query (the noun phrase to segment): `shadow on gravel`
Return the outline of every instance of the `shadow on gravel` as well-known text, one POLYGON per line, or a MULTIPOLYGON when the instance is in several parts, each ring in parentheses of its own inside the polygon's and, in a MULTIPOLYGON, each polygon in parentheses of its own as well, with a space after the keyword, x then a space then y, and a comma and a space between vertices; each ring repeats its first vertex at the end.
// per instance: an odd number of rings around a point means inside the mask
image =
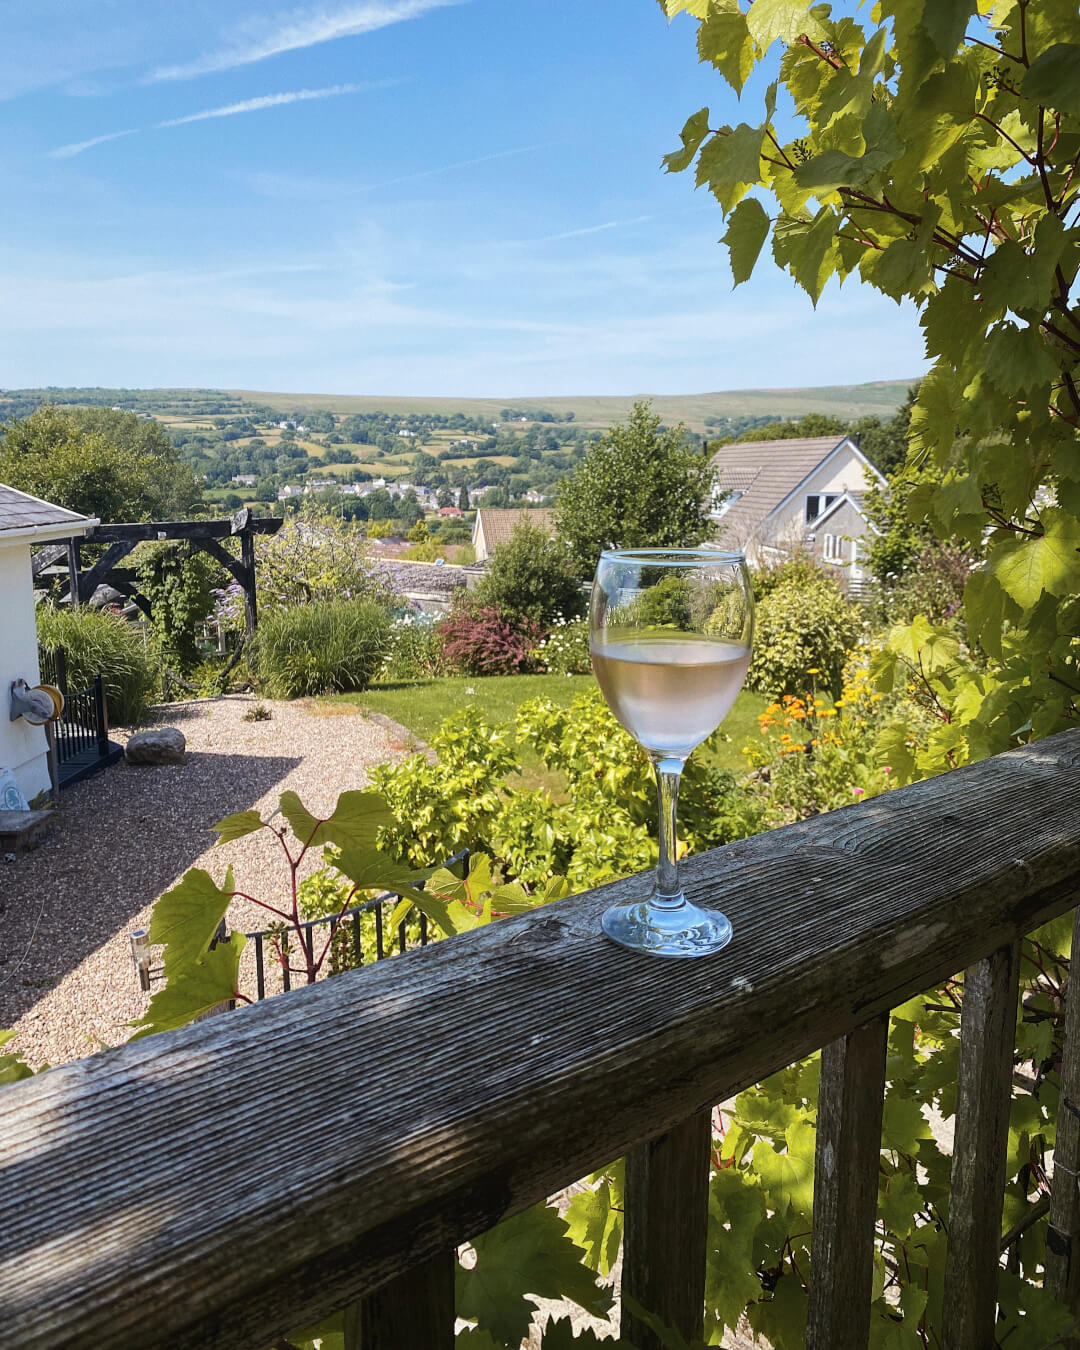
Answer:
POLYGON ((300 758, 190 752, 183 766, 132 767, 123 762, 64 792, 56 817, 43 844, 12 862, 0 862, 0 1028, 12 1025, 50 988, 132 920, 155 897, 171 886, 215 841, 210 828, 224 816, 250 808, 302 762, 300 758))

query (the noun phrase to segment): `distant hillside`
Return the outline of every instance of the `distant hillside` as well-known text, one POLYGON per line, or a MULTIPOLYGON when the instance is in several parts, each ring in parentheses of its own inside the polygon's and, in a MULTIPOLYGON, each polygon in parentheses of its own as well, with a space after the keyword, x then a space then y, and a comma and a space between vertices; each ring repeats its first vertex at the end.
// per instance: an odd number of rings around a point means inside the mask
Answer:
POLYGON ((891 417, 903 402, 914 378, 865 384, 796 389, 758 389, 688 395, 662 395, 484 398, 389 397, 377 395, 338 395, 292 394, 243 390, 223 391, 232 397, 288 413, 298 408, 330 411, 342 415, 378 411, 401 415, 430 413, 460 413, 466 416, 489 415, 494 422, 504 408, 543 410, 562 415, 572 413, 578 426, 605 427, 625 419, 635 399, 651 397, 656 412, 670 425, 682 421, 694 430, 704 431, 707 418, 763 416, 787 419, 817 412, 849 420, 865 416, 891 417))

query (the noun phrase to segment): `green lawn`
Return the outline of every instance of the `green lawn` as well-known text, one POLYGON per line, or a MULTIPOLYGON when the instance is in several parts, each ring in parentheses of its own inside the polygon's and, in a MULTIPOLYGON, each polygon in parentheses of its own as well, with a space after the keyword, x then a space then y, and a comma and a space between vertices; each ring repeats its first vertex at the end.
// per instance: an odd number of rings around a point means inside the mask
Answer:
MULTIPOLYGON (((389 717, 410 730, 421 740, 429 743, 442 721, 472 703, 481 708, 492 723, 512 724, 518 706, 530 698, 546 697, 566 706, 577 693, 595 686, 594 676, 522 675, 516 676, 476 677, 453 676, 413 681, 376 684, 364 693, 339 695, 325 702, 348 703, 389 717)), ((763 697, 743 690, 723 725, 722 736, 705 750, 698 750, 719 767, 739 773, 746 765, 740 750, 748 737, 757 734, 757 716, 767 703, 763 697)), ((546 786, 558 793, 562 785, 546 773, 536 756, 526 748, 521 755, 524 786, 546 786)))

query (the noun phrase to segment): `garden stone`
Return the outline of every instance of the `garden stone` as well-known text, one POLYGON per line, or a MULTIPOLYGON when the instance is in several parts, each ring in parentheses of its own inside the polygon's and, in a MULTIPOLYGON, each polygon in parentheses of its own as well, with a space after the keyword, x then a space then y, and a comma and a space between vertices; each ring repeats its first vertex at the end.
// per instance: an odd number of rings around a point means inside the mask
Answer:
POLYGON ((130 737, 125 749, 125 757, 128 764, 143 765, 183 764, 185 760, 186 741, 182 732, 176 728, 162 727, 139 732, 130 737))

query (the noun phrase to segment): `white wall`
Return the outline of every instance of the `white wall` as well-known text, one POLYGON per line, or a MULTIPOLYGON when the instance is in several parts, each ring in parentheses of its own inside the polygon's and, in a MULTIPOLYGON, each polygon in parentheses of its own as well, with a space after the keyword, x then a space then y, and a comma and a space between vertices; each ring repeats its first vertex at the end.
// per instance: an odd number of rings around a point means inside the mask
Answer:
POLYGON ((23 678, 32 686, 39 682, 36 629, 29 545, 23 541, 0 545, 0 766, 11 768, 22 792, 28 801, 49 787, 45 733, 41 727, 32 727, 23 718, 10 722, 10 688, 13 680, 23 678))

